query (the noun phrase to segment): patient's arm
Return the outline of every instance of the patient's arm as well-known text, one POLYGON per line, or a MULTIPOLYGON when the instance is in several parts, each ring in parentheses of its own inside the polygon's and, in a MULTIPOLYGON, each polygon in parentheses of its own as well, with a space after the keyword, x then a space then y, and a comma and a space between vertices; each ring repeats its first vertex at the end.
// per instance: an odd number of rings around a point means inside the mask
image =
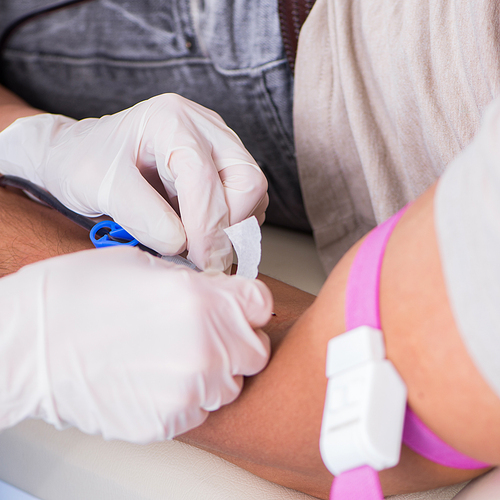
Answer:
POLYGON ((44 259, 93 247, 87 232, 54 210, 31 201, 17 190, 0 188, 0 277, 16 271, 23 266, 44 259))
MULTIPOLYGON (((183 440, 211 450, 233 462, 271 480, 323 498, 327 498, 331 477, 320 460, 318 442, 326 380, 324 374, 326 342, 344 330, 344 289, 350 264, 356 251, 355 246, 333 271, 319 297, 313 302, 313 296, 272 279, 263 277, 274 293, 276 314, 266 329, 273 339, 274 351, 270 364, 261 374, 247 380, 242 396, 234 403, 212 414, 204 425, 183 436, 183 440)), ((478 459, 500 464, 500 402, 480 377, 469 359, 456 330, 446 298, 433 227, 431 191, 412 206, 398 225, 389 243, 382 272, 381 313, 388 354, 408 384, 410 405, 435 432, 460 450, 478 459)), ((0 189, 0 260, 3 274, 14 271, 25 264, 64 253, 91 248, 86 232, 54 211, 33 202, 15 192, 0 189)), ((425 489, 466 479, 478 473, 452 470, 433 464, 404 448, 400 465, 381 474, 385 494, 425 489)))
MULTIPOLYGON (((382 270, 381 287, 381 317, 388 355, 408 385, 410 406, 435 433, 457 449, 477 459, 494 464, 500 464, 500 400, 485 383, 472 363, 461 341, 449 307, 442 275, 433 221, 433 188, 410 208, 400 221, 389 242, 382 270)), ((359 242, 346 255, 333 271, 315 302, 298 320, 278 347, 265 371, 247 381, 243 393, 237 401, 210 415, 206 423, 181 437, 183 441, 205 448, 265 478, 326 499, 332 478, 321 462, 318 444, 326 385, 325 370, 326 347, 328 340, 344 331, 344 292, 349 269, 358 247, 359 242)), ((479 475, 478 471, 460 471, 433 464, 403 446, 401 462, 398 466, 380 474, 385 495, 427 489, 464 480, 479 475)), ((268 327, 274 332, 280 329, 279 296, 276 316, 268 327)))

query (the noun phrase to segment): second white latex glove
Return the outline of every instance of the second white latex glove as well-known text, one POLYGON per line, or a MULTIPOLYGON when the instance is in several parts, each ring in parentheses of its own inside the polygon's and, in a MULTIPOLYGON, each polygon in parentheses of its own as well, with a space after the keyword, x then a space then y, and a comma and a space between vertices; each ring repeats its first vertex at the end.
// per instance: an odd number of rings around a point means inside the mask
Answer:
POLYGON ((109 215, 142 243, 165 255, 176 255, 188 248, 188 258, 201 269, 223 271, 232 264, 232 249, 223 229, 254 214, 262 224, 268 202, 266 178, 233 131, 229 129, 219 115, 193 102, 174 94, 164 94, 140 103, 124 111, 97 119, 91 118, 79 121, 59 115, 43 114, 19 119, 0 134, 0 172, 25 178, 48 190, 70 209, 87 216, 109 215))
POLYGON ((80 252, 36 263, 0 280, 0 429, 11 426, 27 417, 41 418, 59 428, 70 424, 89 434, 101 434, 107 439, 119 439, 142 443, 171 438, 200 425, 210 412, 234 400, 242 388, 242 376, 255 374, 265 367, 269 354, 269 338, 260 328, 270 319, 273 298, 266 286, 258 281, 220 274, 210 276, 169 263, 133 248, 120 247, 80 252))

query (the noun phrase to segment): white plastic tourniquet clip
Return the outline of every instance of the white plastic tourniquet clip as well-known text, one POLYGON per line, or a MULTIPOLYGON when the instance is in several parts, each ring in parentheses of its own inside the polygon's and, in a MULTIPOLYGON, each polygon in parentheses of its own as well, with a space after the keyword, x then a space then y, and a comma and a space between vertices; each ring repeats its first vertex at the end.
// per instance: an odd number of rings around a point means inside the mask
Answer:
POLYGON ((328 343, 326 371, 328 381, 320 441, 320 449, 323 461, 332 474, 337 476, 346 471, 367 465, 378 471, 396 465, 399 461, 407 394, 405 384, 390 361, 385 358, 384 340, 381 331, 367 326, 361 326, 332 339, 328 343))

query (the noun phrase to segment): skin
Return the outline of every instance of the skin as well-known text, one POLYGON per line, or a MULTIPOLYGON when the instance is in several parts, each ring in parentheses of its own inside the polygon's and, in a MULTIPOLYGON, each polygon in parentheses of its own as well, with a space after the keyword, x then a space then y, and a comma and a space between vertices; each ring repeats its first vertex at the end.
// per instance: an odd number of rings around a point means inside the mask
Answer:
MULTIPOLYGON (((265 328, 273 342, 273 355, 267 368, 257 376, 247 379, 241 396, 233 403, 211 414, 204 424, 178 439, 210 451, 269 480, 310 494, 319 498, 328 498, 332 477, 321 461, 318 444, 326 384, 324 372, 327 341, 344 332, 344 296, 348 273, 360 241, 346 254, 333 271, 317 298, 270 278, 261 277, 274 294, 276 315, 265 328)), ((409 403, 415 412, 436 434, 458 450, 474 458, 493 464, 500 464, 500 415, 500 400, 484 381, 470 359, 460 337, 448 301, 434 226, 433 200, 434 185, 410 207, 397 226, 389 242, 383 263, 381 281, 381 319, 388 356, 408 385, 409 403)), ((58 214, 27 199, 16 192, 0 189, 0 259, 3 264, 2 274, 7 274, 30 262, 90 247, 86 233, 58 214)), ((483 472, 450 469, 430 462, 403 446, 400 464, 380 474, 384 494, 389 495, 429 489, 466 480, 483 472)), ((4 125, 19 116, 27 106, 7 92, 0 92, 0 112, 4 125)))
POLYGON ((28 199, 17 190, 12 189, 0 188, 0 277, 16 271, 25 265, 59 255, 86 249, 93 248, 87 232, 50 208, 38 204, 28 199))

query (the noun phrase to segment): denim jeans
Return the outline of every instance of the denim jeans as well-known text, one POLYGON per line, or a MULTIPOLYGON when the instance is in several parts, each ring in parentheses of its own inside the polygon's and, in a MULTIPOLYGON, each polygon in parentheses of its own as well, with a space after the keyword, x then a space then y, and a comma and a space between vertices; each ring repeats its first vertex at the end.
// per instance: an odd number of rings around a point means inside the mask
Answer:
MULTIPOLYGON (((293 78, 287 63, 281 39, 277 0, 91 0, 29 19, 13 32, 4 48, 1 63, 2 84, 14 91, 32 105, 53 113, 59 113, 78 118, 114 113, 152 96, 166 92, 178 93, 216 111, 241 138, 268 178, 270 199, 267 220, 272 223, 309 231, 309 226, 303 205, 294 153, 292 113, 293 78)), ((10 23, 43 7, 65 3, 60 0, 0 0, 0 31, 5 31, 10 23)))

